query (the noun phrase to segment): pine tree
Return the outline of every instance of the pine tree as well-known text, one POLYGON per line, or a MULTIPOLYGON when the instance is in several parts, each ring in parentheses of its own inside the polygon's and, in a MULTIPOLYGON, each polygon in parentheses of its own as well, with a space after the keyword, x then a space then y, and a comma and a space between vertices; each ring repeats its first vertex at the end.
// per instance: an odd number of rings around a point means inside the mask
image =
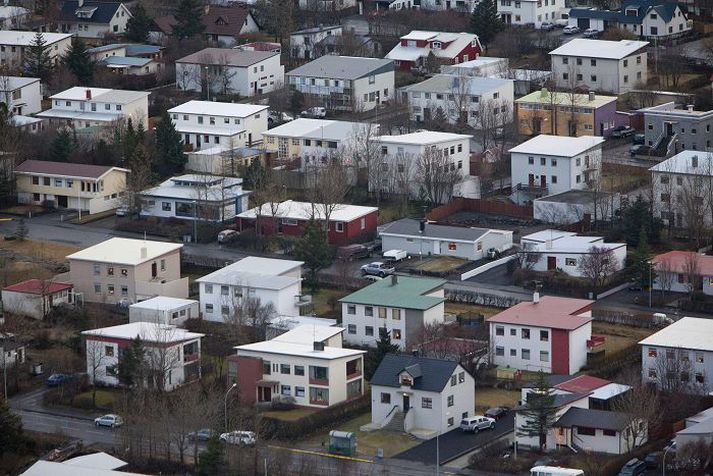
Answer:
POLYGON ((478 35, 480 41, 487 53, 488 46, 498 33, 503 30, 504 26, 497 10, 496 0, 482 0, 475 7, 471 17, 471 28, 474 33, 478 35))
POLYGON ((174 14, 175 22, 173 26, 173 33, 179 40, 193 37, 200 34, 205 30, 205 26, 202 22, 203 7, 199 0, 179 0, 174 14))
POLYGON ((648 238, 645 229, 642 227, 639 235, 638 244, 633 253, 632 260, 633 267, 635 271, 637 280, 642 289, 652 285, 654 274, 653 267, 651 261, 651 251, 648 244, 648 238))
POLYGON ((392 343, 388 329, 384 325, 384 327, 379 328, 379 338, 375 348, 370 349, 366 356, 365 363, 365 377, 370 380, 386 355, 390 353, 397 353, 399 349, 398 345, 392 343))
POLYGON ((21 418, 17 415, 11 412, 6 399, 0 400, 0 454, 22 451, 28 441, 23 433, 21 418))
POLYGON ((27 50, 25 57, 25 72, 27 76, 39 78, 43 81, 47 81, 53 70, 53 66, 49 48, 42 32, 37 32, 33 41, 27 50))
POLYGON ((93 77, 95 64, 91 59, 87 50, 86 45, 83 40, 79 38, 75 38, 72 42, 71 47, 63 58, 64 63, 74 75, 77 79, 80 85, 86 85, 91 83, 93 77))
POLYGON ((155 130, 155 141, 157 158, 159 163, 158 166, 168 174, 182 173, 187 162, 187 157, 183 150, 183 145, 180 133, 177 132, 168 112, 164 110, 158 123, 155 130))
POLYGON ((118 377, 120 382, 124 385, 131 387, 142 379, 142 375, 145 351, 143 343, 139 337, 136 337, 128 348, 124 351, 118 370, 118 377))
POLYGON ((225 467, 224 446, 220 441, 217 436, 212 436, 208 441, 205 450, 200 453, 197 469, 198 476, 211 476, 219 474, 224 474, 225 467))
POLYGON ((554 390, 549 386, 544 372, 539 371, 537 380, 533 391, 527 394, 525 408, 519 412, 524 418, 524 424, 516 429, 518 436, 537 437, 539 441, 540 452, 544 451, 547 441, 547 435, 549 431, 553 426, 555 422, 557 409, 554 404, 555 400, 554 390))
POLYGON ((317 289, 318 283, 317 275, 320 270, 330 265, 331 261, 330 251, 326 232, 318 222, 311 218, 306 225, 302 237, 296 242, 295 251, 298 258, 304 262, 308 272, 306 281, 313 291, 317 289))
POLYGON ((65 128, 61 128, 57 133, 50 145, 50 149, 49 153, 51 161, 60 162, 68 162, 72 152, 74 144, 74 140, 71 132, 65 128))
POLYGON ((152 19, 148 14, 142 3, 140 1, 135 7, 130 18, 127 22, 125 37, 130 41, 141 43, 148 41, 150 28, 152 23, 152 19))
POLYGON ((302 110, 304 103, 304 96, 302 92, 295 89, 292 93, 290 97, 290 111, 296 118, 302 110))

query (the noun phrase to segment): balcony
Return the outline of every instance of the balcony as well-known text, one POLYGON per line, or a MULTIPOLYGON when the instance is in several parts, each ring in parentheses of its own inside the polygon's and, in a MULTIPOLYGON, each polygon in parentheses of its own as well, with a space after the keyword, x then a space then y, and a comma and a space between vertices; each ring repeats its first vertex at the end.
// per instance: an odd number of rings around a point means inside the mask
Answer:
POLYGON ((150 281, 137 281, 135 284, 136 288, 135 291, 137 296, 145 297, 164 296, 179 298, 184 298, 188 296, 188 278, 183 278, 175 280, 165 280, 158 278, 156 278, 150 281))
POLYGON ((193 362, 199 360, 200 356, 201 355, 197 352, 196 352, 188 354, 184 354, 184 358, 182 362, 187 363, 193 362))
POLYGON ((362 374, 361 370, 357 370, 351 373, 347 373, 346 378, 347 380, 351 380, 362 376, 362 374))
POLYGON ((604 352, 605 350, 606 341, 604 336, 592 335, 591 339, 587 340, 587 349, 589 353, 597 353, 604 352))
POLYGON ((309 380, 309 384, 311 385, 328 386, 329 384, 329 380, 327 379, 318 379, 310 377, 309 380))
POLYGON ((548 187, 536 184, 528 184, 518 183, 515 188, 519 191, 522 191, 528 193, 541 194, 546 195, 548 192, 548 187))

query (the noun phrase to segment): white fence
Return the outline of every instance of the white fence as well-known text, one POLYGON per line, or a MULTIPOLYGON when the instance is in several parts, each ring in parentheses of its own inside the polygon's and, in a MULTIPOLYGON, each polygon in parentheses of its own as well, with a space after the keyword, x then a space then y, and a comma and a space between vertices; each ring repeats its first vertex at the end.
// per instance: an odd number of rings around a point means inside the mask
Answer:
POLYGON ((474 269, 461 274, 460 280, 463 281, 478 275, 489 270, 506 263, 517 258, 517 255, 511 255, 506 257, 495 260, 474 269))

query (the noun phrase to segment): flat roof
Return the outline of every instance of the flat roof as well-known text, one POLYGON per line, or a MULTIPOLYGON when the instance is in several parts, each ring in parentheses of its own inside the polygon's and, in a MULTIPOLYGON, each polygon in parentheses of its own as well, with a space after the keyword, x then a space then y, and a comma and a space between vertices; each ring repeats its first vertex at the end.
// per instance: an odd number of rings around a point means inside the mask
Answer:
MULTIPOLYGON (((262 205, 245 211, 237 215, 238 218, 255 219, 260 211, 260 216, 272 216, 274 211, 276 217, 293 219, 298 220, 308 220, 314 216, 319 219, 323 217, 324 212, 323 207, 317 206, 316 209, 308 202, 301 202, 288 200, 280 203, 276 210, 271 209, 272 203, 267 203, 262 205)), ((333 209, 330 216, 330 221, 335 222, 349 222, 374 212, 378 212, 378 208, 374 207, 345 204, 337 204, 333 209)))
POLYGON ((684 317, 639 342, 640 345, 653 346, 708 351, 713 351, 713 319, 689 317, 684 317))
POLYGON ((272 341, 311 345, 315 342, 323 342, 335 336, 340 335, 344 332, 345 328, 334 326, 329 326, 314 324, 303 324, 273 338, 272 341))
POLYGON ((259 63, 272 57, 281 54, 277 52, 263 51, 246 51, 229 48, 206 48, 177 60, 176 63, 185 63, 204 64, 239 67, 247 67, 259 63))
POLYGON ((457 74, 449 74, 441 73, 434 76, 419 83, 404 87, 403 90, 410 92, 414 91, 419 92, 434 92, 447 94, 451 93, 475 95, 479 96, 513 83, 512 79, 504 79, 491 77, 471 76, 464 77, 457 74), (460 82, 465 81, 467 87, 464 87, 460 82))
POLYGON ((601 196, 609 197, 614 194, 612 192, 585 190, 568 190, 568 191, 550 195, 534 199, 537 202, 551 202, 588 205, 593 203, 597 199, 601 199, 601 196))
POLYGON ((461 227, 428 223, 425 224, 423 233, 420 232, 420 221, 408 218, 404 218, 387 224, 379 231, 379 235, 392 235, 415 236, 445 240, 476 242, 491 230, 482 228, 461 227))
POLYGON ((521 302, 487 319, 489 323, 504 324, 513 324, 537 327, 570 330, 576 329, 592 321, 592 317, 584 317, 580 315, 590 310, 591 306, 594 302, 590 300, 550 296, 541 296, 539 302, 527 301, 521 302))
POLYGON ((325 78, 354 80, 371 75, 379 74, 394 71, 394 65, 393 60, 389 59, 345 56, 325 55, 286 73, 286 76, 304 76, 325 78))
POLYGON ((442 279, 426 278, 418 278, 406 276, 394 276, 385 279, 377 281, 346 296, 339 301, 343 303, 350 303, 421 310, 430 309, 446 301, 443 297, 430 296, 426 295, 443 286, 447 281, 442 279), (397 279, 394 285, 394 277, 397 279))
POLYGON ((339 141, 353 137, 360 129, 371 126, 376 136, 380 126, 366 123, 322 119, 298 118, 294 120, 263 132, 262 135, 273 136, 303 138, 313 138, 326 140, 339 141))
POLYGON ((98 244, 87 248, 67 256, 67 259, 131 265, 137 265, 154 259, 164 255, 181 249, 184 245, 176 243, 154 241, 114 237, 98 244))
POLYGON ((584 254, 588 253, 591 247, 596 246, 597 248, 614 249, 622 247, 626 247, 626 243, 604 243, 604 237, 598 236, 581 236, 568 232, 562 232, 558 230, 544 230, 529 235, 521 237, 521 243, 529 242, 533 246, 528 246, 527 250, 531 252, 552 253, 573 253, 584 254))
MULTIPOLYGON (((37 33, 33 31, 1 30, 0 31, 0 44, 4 45, 19 46, 29 46, 34 43, 37 33)), ((42 36, 47 43, 50 44, 66 39, 71 38, 74 34, 54 33, 42 32, 42 36)))
POLYGON ((134 322, 120 325, 82 331, 81 334, 85 336, 111 338, 125 340, 132 340, 138 337, 145 342, 156 343, 176 343, 203 337, 204 334, 192 332, 186 330, 175 326, 148 322, 134 322))
POLYGON ((516 153, 553 156, 562 157, 573 157, 601 145, 606 140, 602 137, 594 136, 583 136, 577 137, 559 136, 544 134, 540 134, 510 149, 509 153, 516 153))
POLYGON ((515 100, 515 104, 528 103, 546 104, 567 105, 571 105, 573 101, 576 107, 585 107, 598 108, 618 100, 617 96, 611 96, 595 94, 592 100, 589 94, 578 94, 572 95, 554 91, 550 91, 546 89, 542 89, 531 93, 515 100))
POLYGON ((234 269, 244 271, 258 271, 264 274, 275 275, 280 275, 301 267, 305 263, 302 261, 262 257, 256 256, 248 256, 234 263, 233 262, 234 269))
POLYGON ((207 176, 205 183, 198 182, 194 185, 183 185, 176 183, 182 177, 173 177, 163 182, 157 186, 140 192, 140 195, 150 197, 162 197, 180 200, 195 200, 199 202, 222 202, 234 200, 238 197, 251 193, 242 189, 242 179, 227 177, 207 176), (208 182, 211 178, 226 179, 222 182, 213 184, 208 182))
POLYGON ((234 103, 230 103, 214 101, 206 101, 192 100, 168 110, 169 113, 184 114, 198 114, 210 116, 247 117, 268 109, 269 106, 261 105, 234 103))
POLYGON ((128 104, 138 100, 147 98, 151 92, 114 89, 76 86, 68 89, 54 95, 50 96, 51 99, 77 101, 88 101, 114 103, 128 104), (91 93, 91 98, 87 99, 87 92, 91 93))
POLYGON ((132 304, 129 307, 133 309, 162 310, 170 310, 198 303, 198 301, 190 299, 186 299, 163 296, 157 296, 146 300, 132 304))
POLYGON ((647 46, 650 42, 644 41, 624 40, 616 41, 576 38, 551 51, 549 55, 556 55, 586 57, 606 59, 622 59, 635 53, 647 46))
POLYGON ((474 136, 470 135, 423 130, 411 133, 398 135, 379 136, 377 139, 378 142, 387 143, 421 145, 425 145, 436 144, 448 141, 459 140, 469 140, 474 136))
POLYGON ((333 326, 337 326, 337 320, 311 316, 298 316, 278 315, 269 319, 269 326, 280 329, 293 329, 302 325, 333 326))
POLYGON ((673 173, 682 174, 704 176, 713 176, 713 157, 709 152, 703 151, 685 150, 655 165, 649 169, 649 171, 669 174, 673 173), (693 166, 694 158, 696 163, 695 167, 693 166))
POLYGON ((318 359, 331 360, 343 358, 360 356, 366 353, 366 351, 337 347, 325 346, 323 351, 314 350, 313 343, 307 344, 298 344, 279 341, 273 340, 238 346, 235 347, 238 356, 247 353, 265 353, 318 359))

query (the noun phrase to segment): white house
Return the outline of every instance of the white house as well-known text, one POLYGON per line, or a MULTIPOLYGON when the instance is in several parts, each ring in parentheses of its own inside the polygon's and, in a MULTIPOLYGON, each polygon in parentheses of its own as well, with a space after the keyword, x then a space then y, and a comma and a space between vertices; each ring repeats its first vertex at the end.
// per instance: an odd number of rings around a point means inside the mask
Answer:
POLYGON ((522 370, 569 375, 577 372, 587 363, 588 342, 591 338, 591 308, 593 301, 578 299, 549 296, 540 297, 536 292, 533 301, 524 301, 489 318, 490 342, 494 350, 493 363, 499 366, 522 370))
POLYGON ((709 444, 713 441, 713 408, 709 408, 691 417, 686 418, 685 423, 685 428, 676 432, 675 440, 676 444, 676 448, 680 450, 685 445, 698 443, 702 441, 709 444))
POLYGON ((364 429, 386 429, 405 432, 422 439, 429 439, 447 432, 457 427, 462 419, 475 415, 475 382, 473 376, 456 361, 428 358, 410 355, 386 354, 370 381, 372 401, 371 412, 372 423, 364 429))
POLYGON ((31 279, 2 288, 2 306, 4 312, 42 319, 57 305, 72 303, 72 296, 73 284, 49 280, 31 279))
POLYGON ((62 5, 57 22, 60 30, 64 33, 70 33, 82 38, 101 39, 111 35, 120 35, 126 32, 127 22, 132 16, 130 11, 123 3, 88 0, 65 0, 62 5))
POLYGON ((450 124, 465 123, 478 130, 501 127, 513 121, 514 81, 507 79, 450 74, 438 74, 422 82, 400 89, 403 98, 408 101, 410 118, 417 122, 428 122, 432 120, 447 120, 450 124))
POLYGON ((0 102, 5 104, 9 113, 16 115, 31 115, 40 112, 42 96, 40 88, 40 78, 31 78, 11 76, 0 76, 0 102))
POLYGON ((177 89, 200 92, 208 90, 210 96, 217 93, 228 94, 237 94, 243 97, 266 94, 281 87, 284 81, 284 67, 280 62, 280 53, 269 51, 245 51, 237 49, 217 48, 206 48, 175 61, 177 89))
POLYGON ((19 6, 7 5, 7 1, 4 5, 0 6, 0 30, 20 30, 31 17, 31 12, 29 9, 19 6))
POLYGON ((713 320, 705 318, 684 317, 639 342, 642 353, 642 382, 649 384, 654 384, 663 390, 699 394, 706 394, 710 391, 713 378, 713 320))
POLYGON ((602 147, 605 138, 595 136, 570 137, 541 134, 510 149, 512 177, 512 200, 524 205, 539 197, 565 192, 574 189, 581 190, 587 188, 590 180, 598 178, 601 169, 602 147))
POLYGON ((622 3, 622 7, 618 19, 618 23, 621 28, 643 38, 650 39, 657 39, 674 38, 685 34, 691 31, 693 22, 688 17, 681 4, 674 2, 665 2, 653 0, 629 0, 622 3))
POLYGON ((567 232, 551 229, 537 232, 521 237, 521 247, 527 258, 522 263, 522 267, 528 267, 534 271, 561 271, 571 276, 584 277, 584 273, 580 266, 582 259, 594 252, 601 253, 607 253, 614 261, 616 271, 623 269, 625 265, 627 247, 626 243, 604 243, 604 237, 596 236, 579 236, 573 232, 567 232))
POLYGON ((450 226, 420 221, 408 218, 404 218, 384 225, 379 232, 382 242, 382 250, 389 250, 395 249, 407 251, 411 255, 425 256, 436 255, 453 256, 476 261, 486 257, 489 250, 503 252, 513 247, 512 231, 480 228, 450 226))
POLYGON ((238 384, 238 396, 245 403, 268 403, 274 400, 290 401, 302 407, 324 408, 362 396, 364 391, 363 368, 363 357, 366 351, 342 348, 342 334, 345 328, 316 325, 301 325, 270 340, 235 347, 238 355, 228 357, 228 378, 238 384))
POLYGON ((554 23, 558 16, 559 10, 566 5, 563 0, 497 0, 497 9, 502 21, 506 25, 532 25, 536 28, 540 28, 543 22, 554 23))
POLYGON ((265 306, 271 304, 278 315, 300 315, 300 308, 308 301, 303 301, 301 269, 303 262, 250 256, 196 280, 199 284, 201 314, 203 319, 221 322, 231 319, 237 309, 248 300, 259 300, 261 305, 265 306))
POLYGON ((135 127, 140 123, 148 127, 148 102, 149 92, 86 87, 73 87, 50 97, 52 108, 36 114, 37 116, 62 125, 71 124, 75 129, 86 128, 94 126, 110 126, 118 121, 131 119, 135 127))
POLYGON ((701 292, 707 295, 713 295, 713 256, 706 255, 689 251, 672 251, 655 256, 652 261, 655 273, 652 289, 667 292, 689 293, 693 291, 701 292))
POLYGON ((86 349, 86 368, 90 383, 112 386, 119 385, 118 369, 120 356, 138 337, 143 344, 145 364, 153 371, 145 381, 137 384, 151 387, 157 386, 170 391, 183 384, 200 378, 201 339, 205 334, 190 332, 171 325, 145 322, 134 322, 128 324, 83 331, 86 349))
POLYGON ((195 150, 199 150, 203 147, 222 147, 227 148, 250 147, 262 141, 262 133, 268 129, 268 106, 193 100, 168 110, 177 132, 181 134, 184 144, 192 146, 195 150))
POLYGON ((405 276, 392 275, 387 278, 373 283, 341 299, 342 311, 342 325, 348 329, 344 341, 354 345, 364 345, 374 347, 379 339, 380 328, 384 328, 390 333, 391 341, 402 349, 408 349, 415 341, 425 325, 431 323, 439 323, 444 321, 444 291, 445 279, 417 278, 405 276))
POLYGON ((163 218, 178 218, 186 220, 199 220, 205 222, 222 223, 232 219, 247 208, 249 192, 242 189, 242 178, 207 175, 185 174, 180 176, 170 178, 158 186, 142 191, 139 195, 141 202, 141 215, 163 218))
POLYGON ((395 80, 394 64, 392 60, 387 59, 326 55, 290 71, 286 75, 286 81, 290 88, 301 92, 305 97, 306 103, 312 105, 323 105, 326 109, 357 112, 372 110, 384 101, 389 100, 393 97, 395 80))
MULTIPOLYGON (((12 69, 23 68, 25 55, 29 47, 35 43, 37 32, 29 31, 0 30, 0 66, 6 66, 12 69)), ((46 44, 46 50, 49 55, 51 63, 55 65, 59 63, 63 57, 71 47, 72 35, 63 33, 50 33, 44 32, 40 34, 46 44)))
POLYGON ((16 364, 24 363, 26 356, 25 346, 17 341, 16 337, 13 333, 0 332, 0 357, 0 369, 5 369, 15 365, 16 364))
POLYGON ((477 58, 451 65, 445 65, 441 66, 441 73, 461 76, 466 75, 484 77, 500 77, 509 70, 509 58, 478 56, 477 58))
POLYGON ((568 90, 574 88, 587 88, 594 91, 621 94, 636 88, 647 82, 647 55, 646 48, 649 43, 645 41, 622 40, 615 41, 576 38, 551 51, 552 75, 556 86, 568 90))
POLYGON ((477 3, 475 0, 421 0, 420 7, 415 0, 394 0, 389 5, 389 9, 393 10, 410 9, 419 9, 434 11, 455 11, 471 13, 477 3))
POLYGON ((584 220, 591 220, 594 224, 602 221, 610 222, 616 218, 621 208, 622 194, 597 190, 571 190, 560 193, 533 199, 533 219, 557 226, 569 225, 584 220))
POLYGON ((342 36, 342 25, 336 25, 326 26, 320 25, 319 26, 296 31, 290 33, 289 53, 292 58, 297 59, 311 60, 323 54, 318 44, 325 39, 332 36, 342 36))
POLYGON ((129 322, 147 322, 179 326, 183 325, 187 319, 195 319, 199 317, 199 302, 192 299, 185 299, 162 296, 158 296, 133 304, 129 306, 129 322))

